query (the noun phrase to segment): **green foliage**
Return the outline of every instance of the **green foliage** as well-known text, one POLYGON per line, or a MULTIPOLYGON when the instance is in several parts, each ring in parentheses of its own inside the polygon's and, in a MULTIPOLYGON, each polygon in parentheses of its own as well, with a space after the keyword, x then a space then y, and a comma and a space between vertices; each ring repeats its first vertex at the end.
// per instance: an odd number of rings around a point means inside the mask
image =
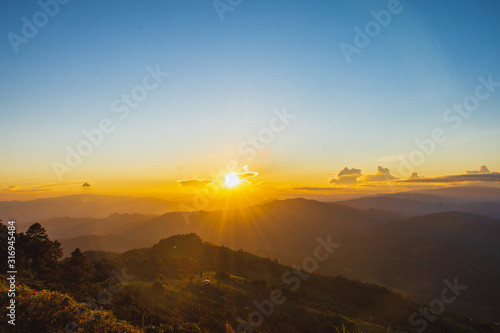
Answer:
MULTIPOLYGON (((0 272, 4 272, 8 271, 8 267, 7 265, 8 263, 6 259, 7 258, 8 246, 8 241, 7 243, 8 238, 5 238, 0 240, 0 254, 2 255, 2 259, 0 261, 0 272)), ((8 233, 8 229, 6 225, 0 223, 0 234, 8 235, 7 236, 8 237, 9 237, 8 233)), ((16 240, 18 238, 16 233, 12 232, 16 240)), ((13 245, 17 246, 17 243, 13 245)))
MULTIPOLYGON (((16 304, 16 311, 17 315, 16 326, 16 332, 26 333, 39 332, 65 332, 66 328, 74 328, 69 330, 76 333, 79 329, 83 332, 105 333, 110 332, 116 333, 135 332, 142 332, 141 330, 130 325, 123 321, 117 320, 115 316, 109 311, 100 311, 91 309, 87 304, 77 302, 67 295, 47 290, 37 291, 23 285, 19 285, 17 289, 16 304)), ((0 304, 8 304, 7 292, 8 288, 6 284, 2 282, 0 286, 0 304)), ((6 318, 5 307, 2 307, 2 317, 6 318)))
POLYGON ((84 254, 77 248, 71 253, 71 257, 62 265, 62 277, 64 282, 71 285, 78 285, 85 284, 89 283, 92 273, 93 268, 87 260, 84 254))
POLYGON ((33 223, 25 233, 20 233, 17 238, 16 249, 18 267, 33 272, 38 280, 57 280, 59 272, 58 267, 58 261, 62 256, 61 244, 57 241, 51 241, 48 236, 46 230, 38 223, 33 223))

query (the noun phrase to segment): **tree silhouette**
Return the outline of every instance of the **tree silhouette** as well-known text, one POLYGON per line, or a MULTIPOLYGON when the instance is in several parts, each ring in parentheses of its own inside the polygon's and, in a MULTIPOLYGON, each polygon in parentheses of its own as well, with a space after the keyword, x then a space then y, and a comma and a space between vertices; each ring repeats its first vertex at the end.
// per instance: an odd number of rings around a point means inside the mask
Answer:
POLYGON ((157 313, 158 307, 158 295, 163 293, 165 289, 164 288, 163 284, 158 280, 157 280, 153 283, 152 287, 153 291, 155 294, 155 312, 158 316, 158 311, 157 313))
POLYGON ((78 247, 71 254, 71 256, 63 266, 63 274, 64 282, 71 284, 84 284, 89 282, 92 274, 92 267, 85 256, 78 247))
POLYGON ((61 244, 57 241, 50 241, 46 231, 38 222, 29 227, 25 234, 21 233, 18 237, 19 259, 21 265, 28 269, 30 269, 37 274, 38 278, 45 280, 57 278, 58 273, 58 267, 57 263, 58 259, 62 257, 62 253, 61 244))
POLYGON ((8 243, 7 241, 9 236, 7 226, 1 223, 0 224, 0 255, 2 256, 2 260, 0 262, 0 268, 1 272, 6 272, 8 269, 7 265, 8 263, 7 259, 8 255, 8 243))

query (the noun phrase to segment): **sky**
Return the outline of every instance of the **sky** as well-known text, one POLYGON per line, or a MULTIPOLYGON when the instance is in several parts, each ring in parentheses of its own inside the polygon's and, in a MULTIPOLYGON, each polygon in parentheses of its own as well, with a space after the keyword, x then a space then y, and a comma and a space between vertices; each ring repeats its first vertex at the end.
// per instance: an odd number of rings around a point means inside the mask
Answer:
POLYGON ((500 134, 500 42, 500 4, 496 1, 341 1, 183 0, 161 1, 63 1, 47 0, 23 2, 8 0, 0 13, 0 153, 0 200, 22 200, 90 191, 100 194, 148 195, 182 201, 214 184, 227 191, 226 175, 242 181, 233 188, 259 197, 312 195, 323 196, 355 192, 374 193, 437 185, 466 184, 498 185, 500 134))

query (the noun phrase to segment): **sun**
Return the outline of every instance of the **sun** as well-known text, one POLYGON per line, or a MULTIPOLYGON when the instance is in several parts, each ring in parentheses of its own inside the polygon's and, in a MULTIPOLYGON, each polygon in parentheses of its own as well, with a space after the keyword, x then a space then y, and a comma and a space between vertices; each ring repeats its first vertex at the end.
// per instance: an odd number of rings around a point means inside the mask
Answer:
POLYGON ((241 183, 241 180, 236 173, 230 173, 225 176, 225 186, 228 188, 233 188, 237 186, 241 183))

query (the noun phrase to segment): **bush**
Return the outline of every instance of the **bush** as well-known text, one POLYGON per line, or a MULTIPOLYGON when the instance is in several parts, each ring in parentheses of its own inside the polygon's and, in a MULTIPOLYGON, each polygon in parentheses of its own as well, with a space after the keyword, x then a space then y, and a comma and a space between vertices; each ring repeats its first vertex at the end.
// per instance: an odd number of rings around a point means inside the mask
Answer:
MULTIPOLYGON (((143 332, 141 330, 123 321, 117 320, 111 312, 95 310, 91 309, 89 305, 84 303, 79 303, 67 295, 56 292, 46 290, 36 291, 26 286, 20 285, 17 289, 15 300, 16 308, 16 332, 24 332, 28 333, 37 332, 78 332, 109 333, 143 332)), ((8 288, 5 282, 2 281, 0 285, 0 304, 8 304, 10 301, 7 294, 8 288)), ((2 306, 2 317, 6 319, 6 307, 2 306)))

